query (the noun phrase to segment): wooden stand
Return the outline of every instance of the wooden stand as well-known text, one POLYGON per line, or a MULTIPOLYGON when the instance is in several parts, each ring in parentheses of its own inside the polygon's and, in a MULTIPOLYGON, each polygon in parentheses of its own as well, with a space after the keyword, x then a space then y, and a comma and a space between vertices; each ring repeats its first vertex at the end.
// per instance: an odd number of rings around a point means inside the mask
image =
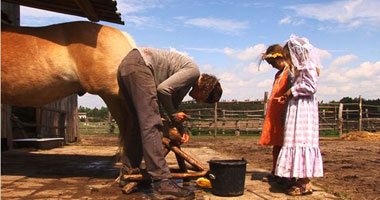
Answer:
MULTIPOLYGON (((173 142, 169 139, 164 137, 162 139, 164 147, 163 151, 163 155, 166 156, 170 151, 174 152, 176 157, 180 172, 178 173, 171 173, 172 178, 182 178, 199 177, 203 176, 207 173, 207 169, 203 167, 201 163, 193 158, 189 155, 182 151, 180 147, 180 144, 176 142, 173 142), (191 170, 195 172, 188 172, 188 170, 191 170)), ((127 181, 138 181, 150 179, 150 178, 146 172, 142 172, 138 174, 127 174, 123 175, 123 179, 127 181)))
MULTIPOLYGON (((201 163, 180 149, 182 135, 178 133, 177 129, 170 126, 169 120, 162 119, 164 127, 163 128, 164 137, 162 138, 163 146, 163 156, 166 157, 169 153, 171 151, 175 153, 176 158, 179 168, 178 172, 171 173, 171 178, 189 178, 200 177, 206 175, 207 169, 203 167, 201 163), (193 172, 189 172, 190 169, 193 172)), ((116 181, 124 180, 127 184, 122 188, 123 193, 128 194, 137 189, 138 185, 137 181, 150 180, 151 178, 145 170, 141 170, 137 168, 132 170, 128 174, 120 175, 116 181)))

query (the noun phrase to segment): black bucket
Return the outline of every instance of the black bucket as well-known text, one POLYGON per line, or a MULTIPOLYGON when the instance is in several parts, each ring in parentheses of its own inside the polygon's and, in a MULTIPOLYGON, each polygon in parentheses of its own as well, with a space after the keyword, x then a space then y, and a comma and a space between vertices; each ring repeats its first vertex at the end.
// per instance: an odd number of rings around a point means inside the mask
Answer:
POLYGON ((244 194, 245 179, 246 167, 247 162, 244 158, 241 160, 209 160, 210 172, 209 176, 210 178, 212 187, 211 191, 214 195, 223 196, 238 196, 244 194))

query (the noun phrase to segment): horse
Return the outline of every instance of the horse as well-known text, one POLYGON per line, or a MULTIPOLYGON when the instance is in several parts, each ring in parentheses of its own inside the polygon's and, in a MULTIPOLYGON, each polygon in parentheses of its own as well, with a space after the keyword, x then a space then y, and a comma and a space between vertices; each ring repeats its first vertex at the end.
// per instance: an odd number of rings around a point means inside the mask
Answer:
POLYGON ((1 93, 2 103, 17 106, 41 106, 72 94, 82 94, 86 92, 100 96, 106 104, 119 127, 121 140, 128 130, 129 114, 126 101, 120 91, 117 81, 117 69, 122 60, 136 45, 131 36, 127 33, 112 27, 90 22, 78 21, 51 25, 42 27, 21 27, 2 24, 1 31, 1 93))

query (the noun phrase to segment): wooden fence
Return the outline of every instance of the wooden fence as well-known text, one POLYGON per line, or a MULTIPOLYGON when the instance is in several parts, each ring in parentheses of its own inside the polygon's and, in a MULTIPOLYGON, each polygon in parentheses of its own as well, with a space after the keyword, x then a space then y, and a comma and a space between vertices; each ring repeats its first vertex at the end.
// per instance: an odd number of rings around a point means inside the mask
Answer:
MULTIPOLYGON (((261 132, 265 116, 266 103, 261 102, 262 108, 255 110, 229 110, 217 108, 217 103, 214 108, 200 109, 187 109, 185 113, 191 115, 191 119, 185 122, 188 127, 199 134, 205 131, 212 135, 216 135, 218 132, 224 134, 228 131, 233 132, 238 135, 252 131, 261 132)), ((341 133, 349 131, 380 131, 380 105, 364 105, 360 97, 360 103, 339 103, 319 104, 319 113, 320 131, 335 131, 341 133)))

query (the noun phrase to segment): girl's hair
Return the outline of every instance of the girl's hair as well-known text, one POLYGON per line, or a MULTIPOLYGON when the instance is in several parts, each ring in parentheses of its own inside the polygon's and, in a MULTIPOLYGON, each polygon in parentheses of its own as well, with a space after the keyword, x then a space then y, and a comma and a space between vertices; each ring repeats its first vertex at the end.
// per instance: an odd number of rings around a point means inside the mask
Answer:
POLYGON ((290 53, 288 43, 286 43, 283 48, 282 54, 283 52, 284 60, 290 65, 288 66, 292 66, 291 56, 290 53))
POLYGON ((284 59, 283 52, 284 48, 280 45, 279 44, 275 44, 270 46, 269 46, 266 51, 264 55, 263 54, 263 59, 265 59, 268 63, 272 65, 275 64, 279 65, 282 60, 284 59), (279 56, 269 56, 268 58, 268 55, 275 55, 277 54, 279 56))

